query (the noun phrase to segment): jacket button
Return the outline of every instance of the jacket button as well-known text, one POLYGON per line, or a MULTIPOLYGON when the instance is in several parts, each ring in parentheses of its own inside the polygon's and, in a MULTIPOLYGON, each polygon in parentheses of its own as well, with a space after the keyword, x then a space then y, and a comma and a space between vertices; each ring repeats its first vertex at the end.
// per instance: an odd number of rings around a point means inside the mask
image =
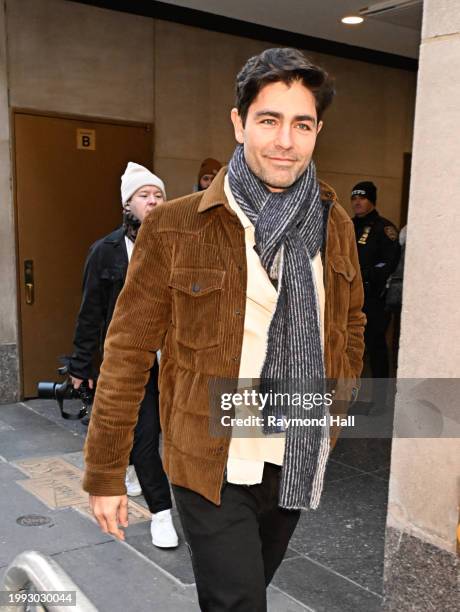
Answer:
POLYGON ((199 289, 201 289, 199 284, 195 283, 192 286, 192 292, 197 293, 201 290, 199 289))
POLYGON ((242 314, 240 310, 236 310, 235 313, 238 317, 239 316, 242 314))
POLYGON ((243 270, 243 266, 242 265, 238 265, 238 270, 241 271, 243 270))
POLYGON ((239 361, 238 360, 238 357, 232 357, 232 361, 235 362, 239 361))

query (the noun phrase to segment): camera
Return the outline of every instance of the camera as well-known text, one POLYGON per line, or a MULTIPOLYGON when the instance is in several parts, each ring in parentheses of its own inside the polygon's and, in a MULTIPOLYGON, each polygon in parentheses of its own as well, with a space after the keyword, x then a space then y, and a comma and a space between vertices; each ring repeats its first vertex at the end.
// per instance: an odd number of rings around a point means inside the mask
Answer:
POLYGON ((42 399, 55 399, 58 404, 62 418, 72 420, 78 420, 88 415, 88 408, 92 405, 94 394, 94 390, 90 389, 87 381, 83 381, 78 389, 74 388, 71 381, 67 365, 65 365, 57 369, 59 374, 66 377, 63 382, 43 381, 38 383, 38 397, 42 399), (64 400, 74 400, 80 400, 82 404, 77 413, 66 411, 64 408, 64 400))

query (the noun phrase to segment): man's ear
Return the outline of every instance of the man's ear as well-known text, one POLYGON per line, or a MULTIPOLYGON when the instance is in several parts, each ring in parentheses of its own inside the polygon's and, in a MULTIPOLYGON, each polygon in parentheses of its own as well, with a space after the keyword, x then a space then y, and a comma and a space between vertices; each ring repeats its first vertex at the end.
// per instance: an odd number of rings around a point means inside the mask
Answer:
POLYGON ((317 136, 321 130, 323 126, 323 121, 319 121, 317 129, 317 136))
POLYGON ((231 111, 231 120, 233 124, 234 128, 235 138, 239 144, 244 144, 244 128, 243 123, 237 109, 233 108, 231 111))

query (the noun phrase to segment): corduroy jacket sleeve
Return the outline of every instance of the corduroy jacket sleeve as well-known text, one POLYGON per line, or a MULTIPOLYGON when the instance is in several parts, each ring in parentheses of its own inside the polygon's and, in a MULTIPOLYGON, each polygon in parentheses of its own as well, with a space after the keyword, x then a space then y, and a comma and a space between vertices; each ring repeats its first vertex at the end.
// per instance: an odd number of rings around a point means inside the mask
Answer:
POLYGON ((347 334, 348 338, 346 352, 352 372, 352 376, 357 379, 360 377, 363 366, 364 342, 364 330, 366 321, 366 317, 362 310, 364 299, 364 293, 357 250, 354 228, 352 223, 347 224, 349 247, 349 255, 351 262, 356 270, 356 274, 352 281, 350 291, 350 301, 348 315, 348 319, 347 334))
POLYGON ((171 319, 171 305, 168 285, 170 272, 170 253, 163 246, 162 236, 157 232, 156 211, 152 211, 143 223, 137 237, 125 284, 117 302, 104 347, 104 355, 85 446, 85 469, 83 488, 91 494, 108 496, 126 494, 124 481, 140 406, 150 371, 156 357, 156 352, 161 346, 171 319))

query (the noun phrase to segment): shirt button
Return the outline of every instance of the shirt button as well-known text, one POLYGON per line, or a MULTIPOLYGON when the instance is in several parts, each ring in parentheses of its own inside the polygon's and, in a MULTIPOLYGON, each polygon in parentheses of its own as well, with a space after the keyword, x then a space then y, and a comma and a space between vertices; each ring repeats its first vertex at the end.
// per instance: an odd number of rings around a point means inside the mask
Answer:
POLYGON ((243 266, 242 265, 238 265, 238 270, 241 271, 243 270, 243 266))

